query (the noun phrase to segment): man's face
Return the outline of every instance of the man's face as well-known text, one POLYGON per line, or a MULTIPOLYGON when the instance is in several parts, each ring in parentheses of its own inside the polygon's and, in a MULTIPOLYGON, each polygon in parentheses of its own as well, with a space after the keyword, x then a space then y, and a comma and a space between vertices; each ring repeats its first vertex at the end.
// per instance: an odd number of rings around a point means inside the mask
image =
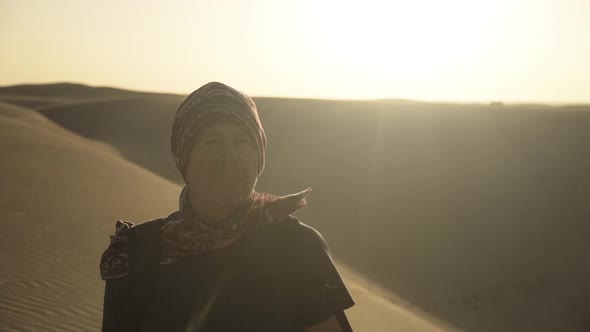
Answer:
POLYGON ((213 124, 202 130, 198 135, 194 146, 191 152, 185 172, 187 181, 191 189, 191 195, 197 195, 199 200, 213 203, 220 205, 235 206, 248 198, 256 183, 258 172, 258 153, 255 141, 248 130, 234 122, 225 121, 213 124))

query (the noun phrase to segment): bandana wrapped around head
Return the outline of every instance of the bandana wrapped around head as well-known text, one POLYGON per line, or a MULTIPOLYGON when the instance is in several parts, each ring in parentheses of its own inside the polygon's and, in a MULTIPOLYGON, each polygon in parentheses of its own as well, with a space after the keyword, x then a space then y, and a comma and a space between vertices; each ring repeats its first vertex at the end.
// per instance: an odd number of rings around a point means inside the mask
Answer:
POLYGON ((258 151, 258 175, 263 172, 265 160, 266 137, 260 121, 255 103, 249 96, 220 82, 210 82, 196 90, 187 97, 180 106, 173 121, 171 137, 171 148, 176 165, 186 182, 185 169, 198 132, 203 129, 204 119, 211 114, 232 116, 247 127, 255 140, 258 151))

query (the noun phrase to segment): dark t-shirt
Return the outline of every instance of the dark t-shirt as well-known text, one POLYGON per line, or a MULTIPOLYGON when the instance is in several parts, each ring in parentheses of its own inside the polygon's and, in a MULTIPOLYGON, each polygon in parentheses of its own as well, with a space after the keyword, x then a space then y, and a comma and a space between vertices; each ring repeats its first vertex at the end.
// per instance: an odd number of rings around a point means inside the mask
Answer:
MULTIPOLYGON (((204 331, 211 332, 234 331, 303 331, 304 327, 320 323, 335 315, 345 331, 352 331, 342 310, 353 306, 354 302, 343 282, 330 256, 329 249, 322 235, 313 228, 300 222, 293 216, 285 220, 261 227, 248 233, 228 247, 190 256, 169 265, 159 265, 159 220, 153 221, 144 230, 150 227, 157 235, 149 238, 129 235, 130 275, 106 281, 104 306, 103 331, 204 331)), ((142 224, 135 227, 141 230, 142 224)))

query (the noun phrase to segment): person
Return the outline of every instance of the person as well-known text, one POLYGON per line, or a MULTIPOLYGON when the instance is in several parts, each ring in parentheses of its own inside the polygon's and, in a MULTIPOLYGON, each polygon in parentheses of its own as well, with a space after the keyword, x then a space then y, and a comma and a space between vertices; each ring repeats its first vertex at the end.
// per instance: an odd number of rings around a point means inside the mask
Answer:
POLYGON ((179 209, 167 216, 138 224, 117 219, 115 233, 101 258, 100 271, 105 284, 102 331, 335 331, 353 331, 344 312, 355 304, 335 266, 325 239, 318 231, 297 219, 291 214, 304 206, 310 189, 284 196, 255 192, 254 187, 265 166, 266 137, 253 100, 242 92, 218 82, 210 82, 190 94, 179 107, 172 124, 171 143, 172 155, 185 183, 179 198, 179 209))

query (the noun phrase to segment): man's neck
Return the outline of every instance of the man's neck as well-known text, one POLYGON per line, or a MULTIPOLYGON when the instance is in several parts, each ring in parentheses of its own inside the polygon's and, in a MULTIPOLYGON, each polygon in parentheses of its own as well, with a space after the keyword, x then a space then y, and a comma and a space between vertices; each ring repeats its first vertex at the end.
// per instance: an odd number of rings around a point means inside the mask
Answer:
POLYGON ((200 220, 209 225, 214 225, 224 221, 230 216, 237 206, 232 206, 212 201, 206 202, 190 197, 191 207, 196 217, 200 220))

